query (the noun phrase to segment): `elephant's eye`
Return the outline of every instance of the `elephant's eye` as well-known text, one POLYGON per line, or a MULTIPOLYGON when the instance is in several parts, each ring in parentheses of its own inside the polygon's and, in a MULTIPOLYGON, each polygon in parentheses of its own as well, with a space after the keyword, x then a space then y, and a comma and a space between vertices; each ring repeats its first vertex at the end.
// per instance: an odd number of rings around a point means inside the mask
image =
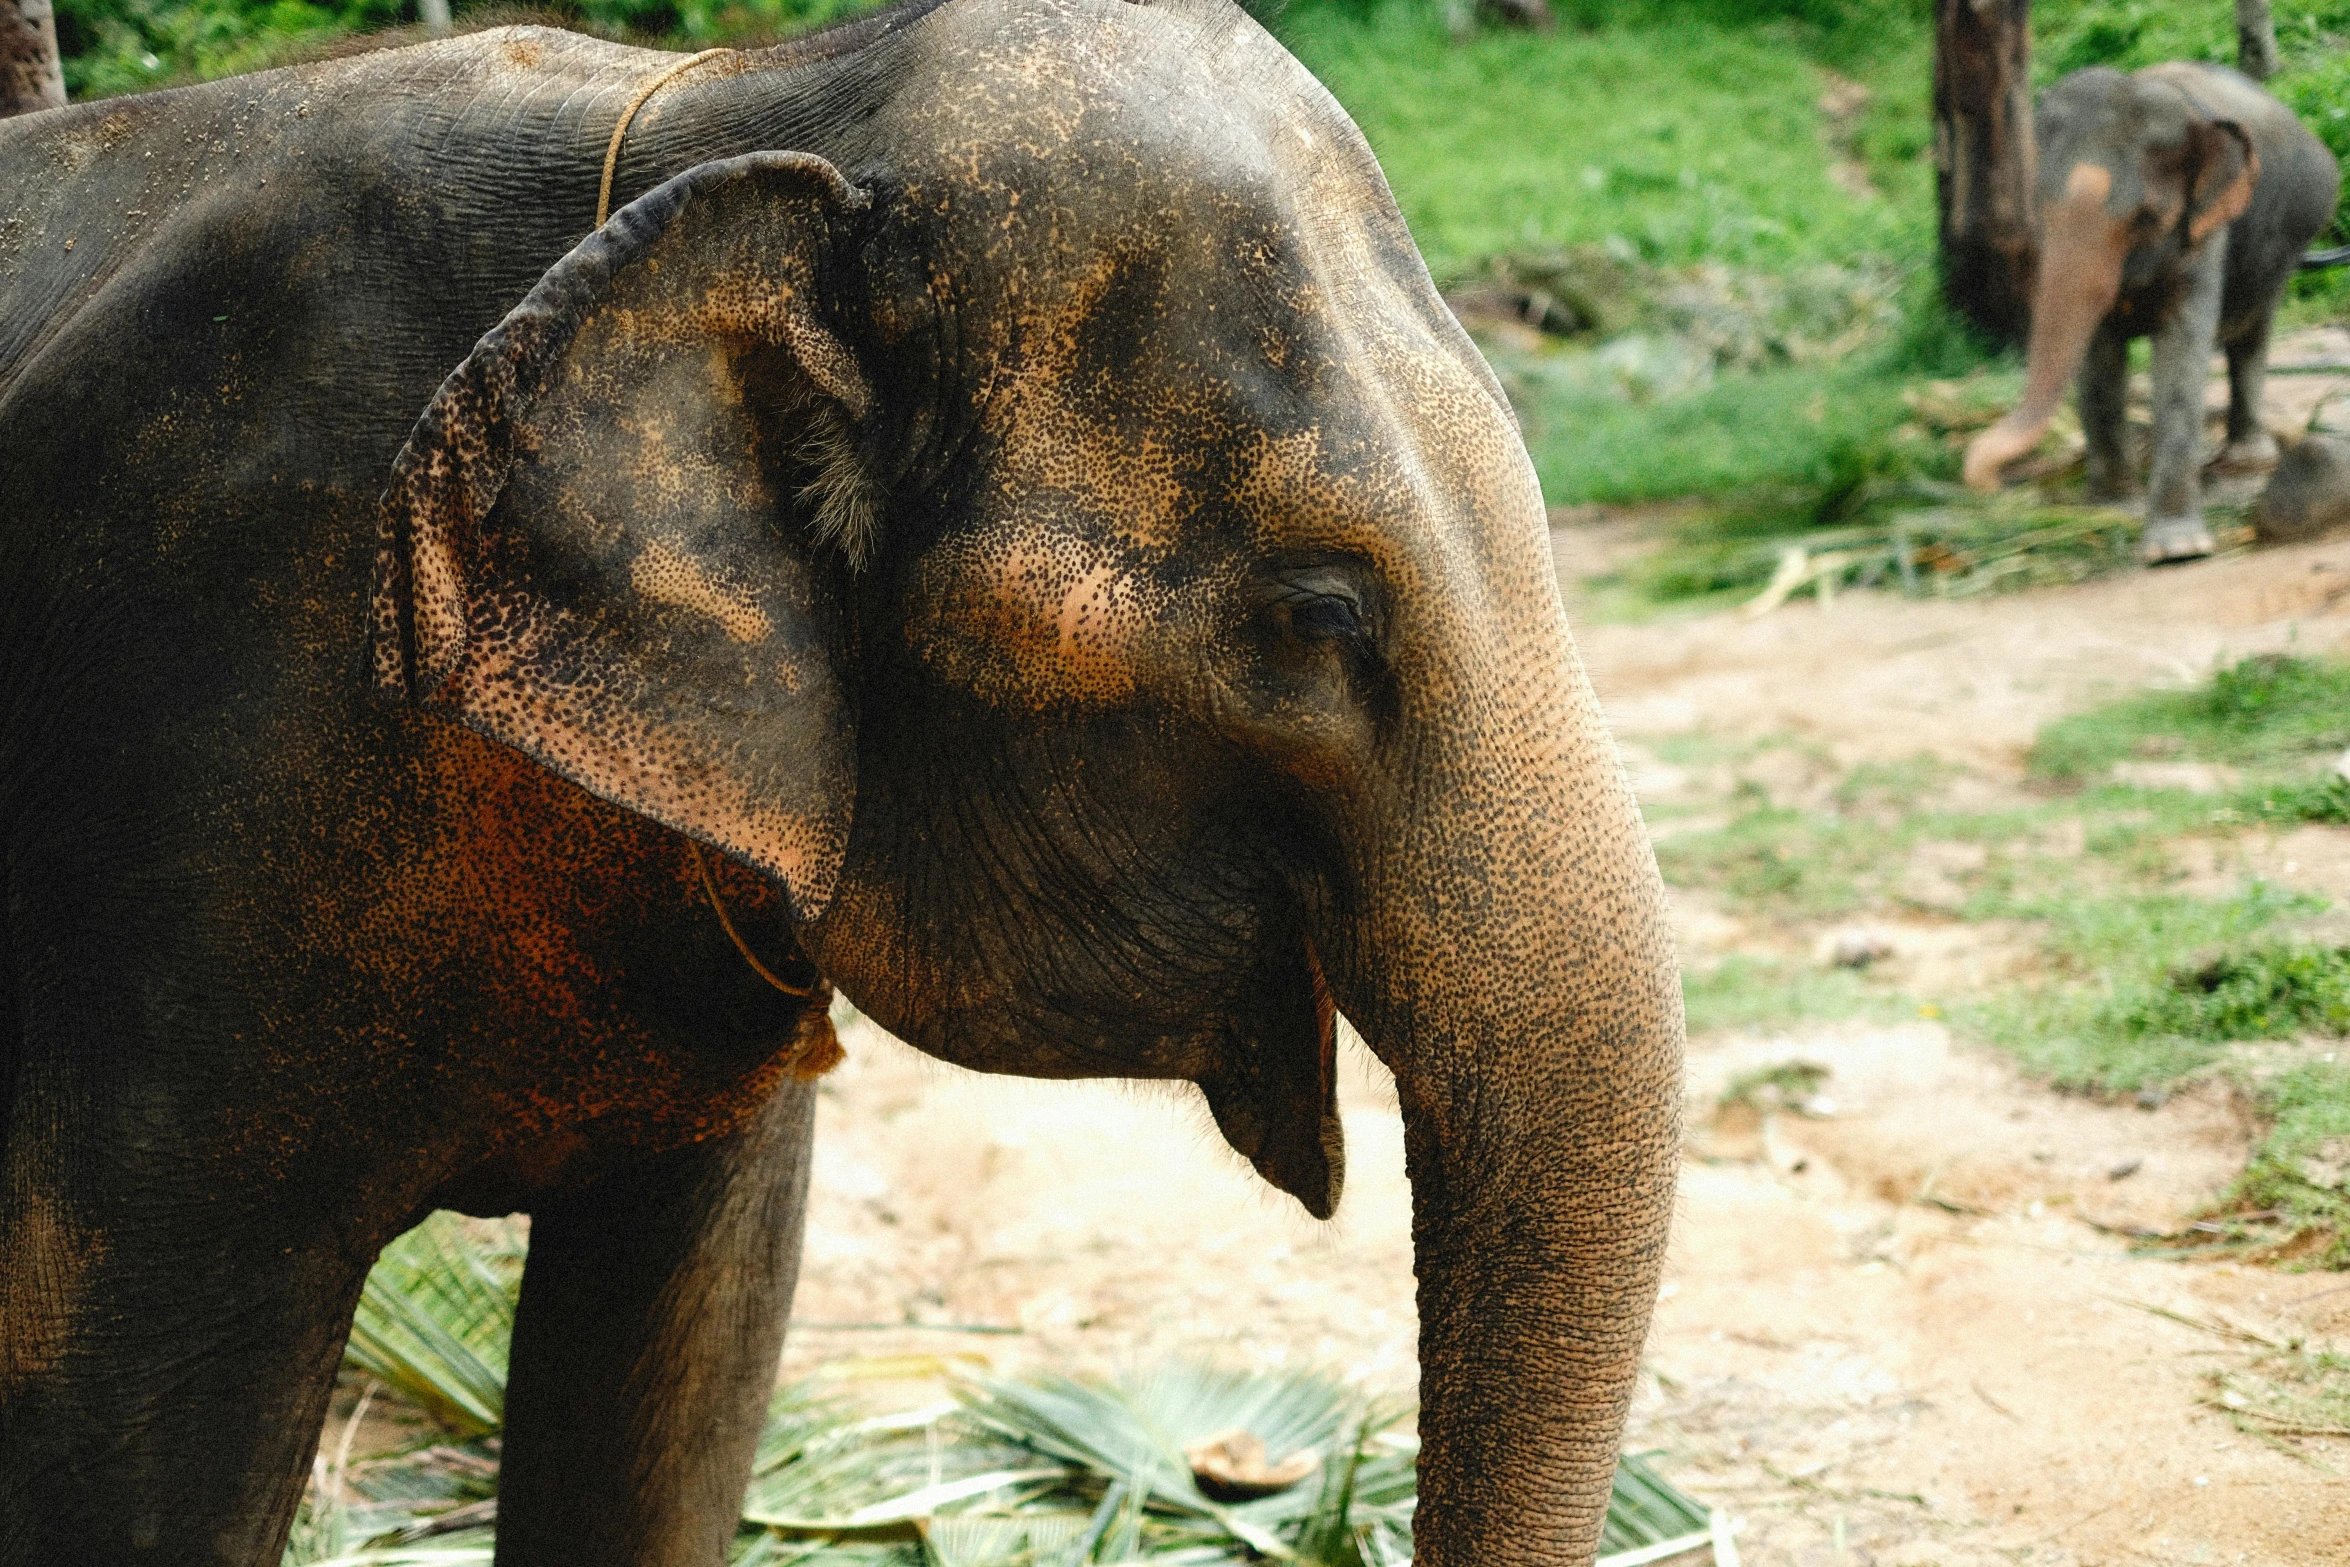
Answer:
POLYGON ((1304 638, 1324 640, 1352 640, 1360 637, 1364 630, 1361 609, 1351 598, 1313 593, 1290 600, 1289 622, 1292 629, 1304 638))
POLYGON ((1274 687, 1317 706, 1331 702, 1359 704, 1376 716, 1394 707, 1393 678, 1382 649, 1389 615, 1381 583, 1369 563, 1347 556, 1326 555, 1275 561, 1261 579, 1254 617, 1259 652, 1266 660, 1260 675, 1274 687))
POLYGON ((1269 637, 1264 650, 1293 673, 1314 671, 1317 678, 1337 672, 1360 691, 1365 681, 1376 683, 1381 668, 1382 602, 1379 585, 1367 564, 1349 557, 1325 556, 1317 558, 1293 558, 1273 564, 1263 581, 1259 624, 1269 637))

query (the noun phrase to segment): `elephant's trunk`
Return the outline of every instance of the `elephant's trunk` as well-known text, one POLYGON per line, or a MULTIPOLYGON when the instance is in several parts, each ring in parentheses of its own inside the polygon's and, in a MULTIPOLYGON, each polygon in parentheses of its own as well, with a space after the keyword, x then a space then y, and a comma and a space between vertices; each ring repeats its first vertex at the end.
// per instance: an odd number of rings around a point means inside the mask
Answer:
POLYGON ((1964 480, 1970 487, 1987 492, 1998 487, 2000 468, 2036 447, 2081 365, 2091 339, 2117 299, 2129 242, 2129 225, 2108 215, 2103 201, 2112 184, 2109 171, 2084 162, 2073 167, 2062 198, 2044 207, 2040 260, 2033 295, 2024 398, 2018 407, 1973 440, 1964 459, 1964 480))
POLYGON ((1589 1561, 1598 1546, 1620 1434, 1661 1270, 1679 1147, 1682 1027, 1680 993, 1653 855, 1544 572, 1545 613, 1480 668, 1456 669, 1404 797, 1408 802, 1368 880, 1368 957, 1340 977, 1341 999, 1395 1074, 1405 1119, 1418 1281, 1423 1449, 1414 1559, 1424 1567, 1556 1567, 1589 1561))

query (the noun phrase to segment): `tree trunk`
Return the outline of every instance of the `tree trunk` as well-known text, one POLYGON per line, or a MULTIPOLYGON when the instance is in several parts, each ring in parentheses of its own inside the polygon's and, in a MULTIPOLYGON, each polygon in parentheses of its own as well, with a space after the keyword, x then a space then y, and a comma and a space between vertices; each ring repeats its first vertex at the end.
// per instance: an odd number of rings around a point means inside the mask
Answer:
POLYGON ((2236 0, 2238 48, 2238 67, 2246 75, 2257 81, 2265 81, 2277 71, 2279 64, 2278 48, 2271 11, 2271 0, 2236 0))
POLYGON ((0 0, 0 118, 61 106, 67 102, 61 70, 51 0, 0 0))
POLYGON ((2026 333, 2036 256, 2034 193, 2036 166, 2029 64, 2029 0, 1937 0, 1933 96, 1941 277, 1946 301, 1977 328, 2003 342, 2020 342, 2026 333))

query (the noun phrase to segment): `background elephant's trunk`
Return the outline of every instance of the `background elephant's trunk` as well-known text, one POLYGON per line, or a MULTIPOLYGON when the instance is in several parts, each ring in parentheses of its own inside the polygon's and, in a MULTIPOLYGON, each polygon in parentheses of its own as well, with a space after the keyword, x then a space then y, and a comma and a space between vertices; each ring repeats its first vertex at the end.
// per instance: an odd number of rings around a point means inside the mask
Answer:
POLYGON ((1344 1001, 1395 1074, 1405 1119, 1418 1281, 1423 1449, 1414 1559, 1426 1567, 1556 1567, 1590 1560, 1597 1545, 1624 1416, 1659 1279, 1678 1157, 1683 1014, 1653 854, 1549 593, 1546 618, 1480 670, 1465 670, 1425 746, 1404 821, 1395 822, 1369 889, 1368 954, 1338 980, 1344 1001))
POLYGON ((2078 164, 2073 170, 2062 198, 2044 207, 2041 255, 2033 295, 2024 398, 2018 407, 1973 440, 1964 459, 1964 479, 1975 490, 1996 489, 2001 467, 2035 448, 2077 373, 2096 330, 2118 298, 2130 227, 2106 213, 2104 199, 2112 181, 2109 172, 2092 164, 2078 164))

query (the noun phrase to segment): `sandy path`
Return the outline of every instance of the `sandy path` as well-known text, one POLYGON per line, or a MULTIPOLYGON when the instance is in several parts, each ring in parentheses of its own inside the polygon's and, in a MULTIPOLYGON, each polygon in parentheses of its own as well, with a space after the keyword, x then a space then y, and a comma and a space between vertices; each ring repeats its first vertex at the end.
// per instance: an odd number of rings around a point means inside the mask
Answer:
MULTIPOLYGON (((1734 1071, 1802 1056, 1831 1067, 1832 1118, 1721 1126, 1698 1114, 1669 1274, 1635 1417, 1633 1442, 1663 1448, 1683 1485, 1744 1518, 1747 1560, 1766 1564, 2243 1563, 2298 1567, 2350 1561, 2350 1441, 2308 1444, 2312 1465, 2238 1432, 2212 1403, 2214 1370, 2244 1363, 2244 1345, 2142 1308, 2270 1335, 2350 1339, 2350 1283, 2338 1277, 2129 1258, 2126 1242, 2091 1226, 2175 1225, 2240 1168, 2246 1132, 2219 1097, 2182 1096, 2154 1113, 2055 1097, 1919 1023, 1694 1041, 1692 1104, 1705 1108, 1734 1071)), ((982 1355, 993 1365, 1112 1366, 1177 1352, 1329 1365, 1388 1389, 1411 1384, 1413 1323, 1406 1187, 1391 1087, 1358 1050, 1344 1092, 1349 1188, 1336 1223, 1316 1226, 1224 1150, 1193 1093, 982 1078, 926 1062, 859 1022, 846 1031, 851 1061, 825 1085, 815 1205, 788 1371, 860 1357, 871 1372, 905 1372, 889 1356, 982 1355)), ((1681 732, 1801 736, 1844 764, 1933 753, 1994 788, 2012 786, 2034 729, 2105 691, 2198 678, 2216 657, 2284 647, 2332 648, 2350 636, 2348 544, 2285 550, 2051 593, 1965 605, 1846 596, 1828 613, 1802 602, 1756 622, 1730 617, 1581 631, 1582 647, 1638 772, 1645 742, 1681 732)), ((2350 901, 2350 854, 2336 829, 2300 852, 2350 901)), ((1560 539, 1563 575, 1587 540, 1560 539)))

